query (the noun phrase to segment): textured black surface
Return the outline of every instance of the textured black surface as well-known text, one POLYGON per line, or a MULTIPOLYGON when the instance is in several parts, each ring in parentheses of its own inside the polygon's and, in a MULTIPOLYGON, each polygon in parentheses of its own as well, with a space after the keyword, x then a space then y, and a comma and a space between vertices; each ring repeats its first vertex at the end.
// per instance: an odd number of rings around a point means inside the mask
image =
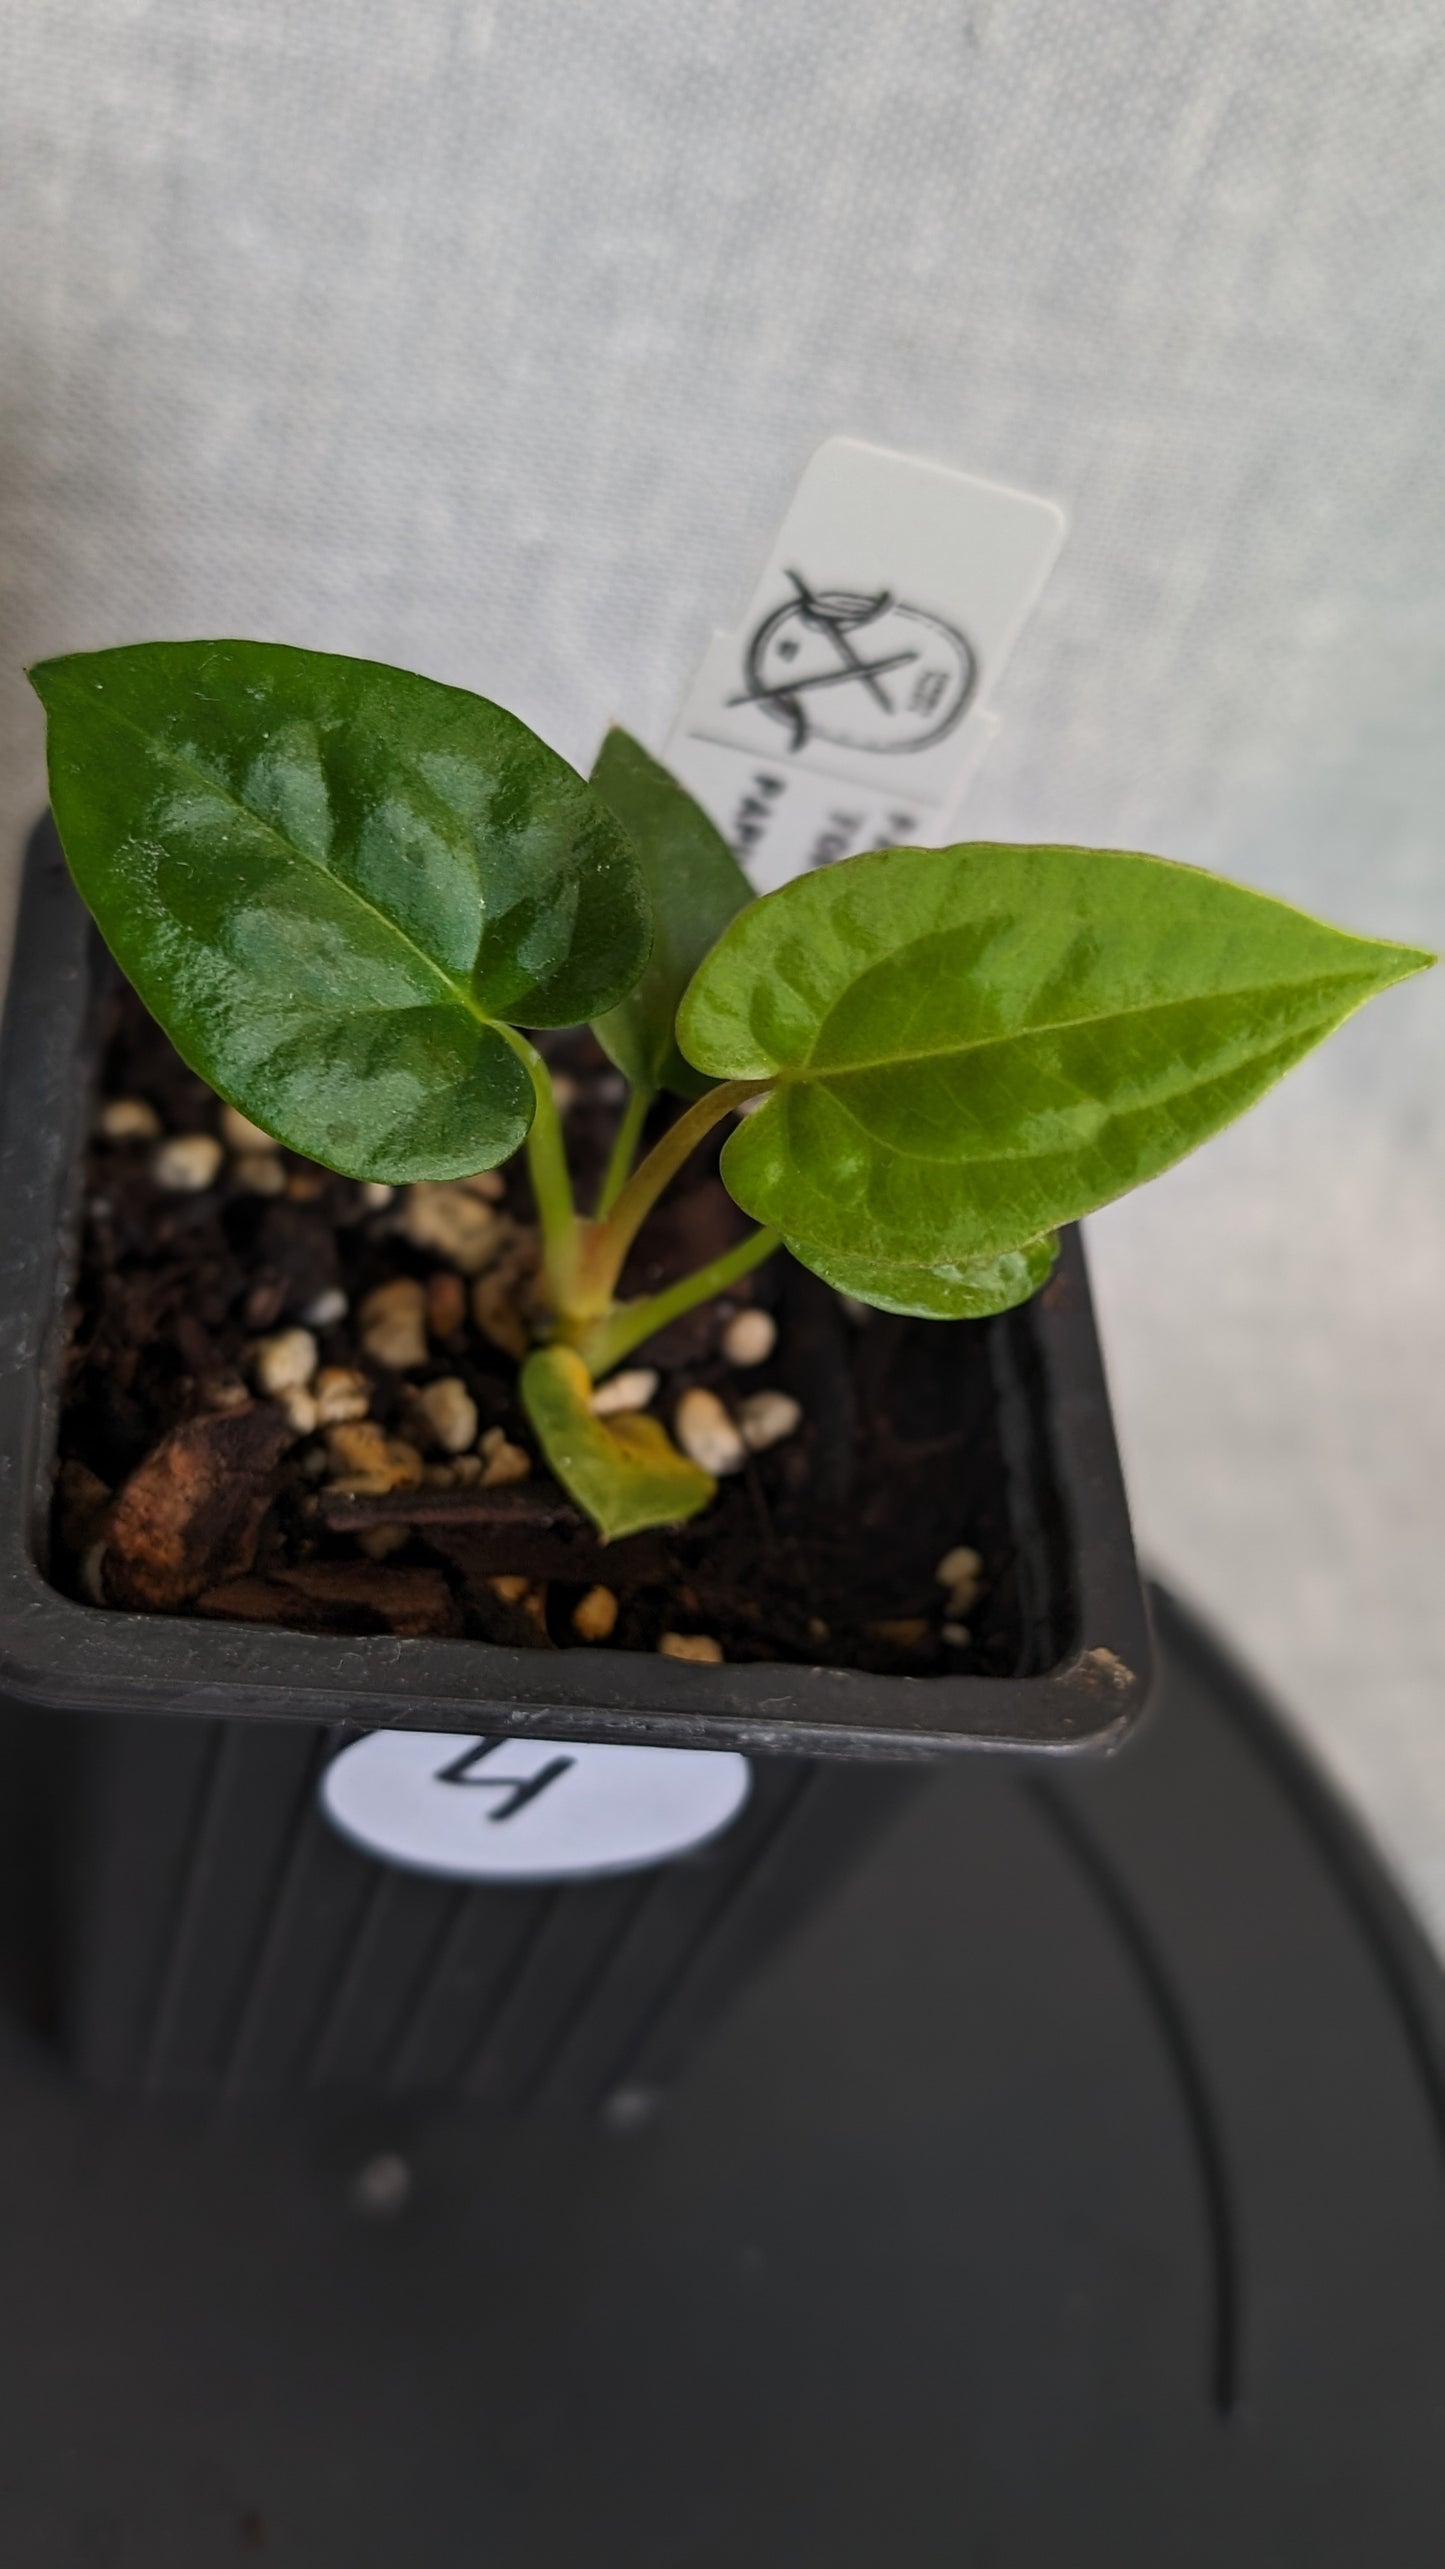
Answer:
POLYGON ((1161 1709, 1113 1766, 1015 1777, 978 1765, 943 1772, 737 2009, 660 2121, 627 2140, 560 2122, 282 2114, 243 2120, 84 2096, 12 2037, 0 2120, 4 2335, 0 2551, 6 2569, 211 2569, 256 2558, 292 2569, 905 2569, 1433 2569, 1445 2553, 1445 2050, 1437 1975, 1356 1840, 1239 1680, 1165 1603, 1161 1709), (395 2219, 364 2219, 349 2196, 355 2170, 380 2149, 407 2155, 414 2191, 395 2219))

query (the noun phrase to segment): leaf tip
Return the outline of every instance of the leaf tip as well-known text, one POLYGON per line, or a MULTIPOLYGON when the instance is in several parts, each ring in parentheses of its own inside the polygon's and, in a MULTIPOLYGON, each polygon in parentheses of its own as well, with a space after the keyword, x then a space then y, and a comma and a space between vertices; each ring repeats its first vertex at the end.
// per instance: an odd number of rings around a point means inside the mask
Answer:
POLYGON ((1436 954, 1426 949, 1380 940, 1361 940, 1369 949, 1372 967, 1370 988, 1366 995, 1379 995, 1388 989, 1433 967, 1440 960, 1436 954))
POLYGON ((27 665, 23 674, 43 705, 48 705, 54 685, 55 673, 65 665, 64 659, 53 657, 27 665))

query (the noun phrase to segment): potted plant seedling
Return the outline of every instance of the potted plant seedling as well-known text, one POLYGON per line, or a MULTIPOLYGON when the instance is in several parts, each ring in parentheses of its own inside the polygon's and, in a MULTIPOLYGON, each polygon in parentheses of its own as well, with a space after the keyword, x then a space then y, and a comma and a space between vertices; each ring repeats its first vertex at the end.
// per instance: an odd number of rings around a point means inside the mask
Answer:
MULTIPOLYGON (((244 2052, 267 1970, 296 2016, 299 1813, 338 1723, 561 1742, 579 1740, 872 1758, 975 1744, 1058 1749, 1117 1740, 1144 1700, 1149 1648, 1074 1224, 1217 1132, 1366 999, 1431 959, 1322 924, 1276 900, 1149 854, 1052 846, 885 847, 756 898, 711 821, 634 741, 614 730, 586 780, 501 706, 392 667, 248 641, 152 643, 47 661, 31 674, 48 716, 52 807, 70 874, 126 982, 107 983, 52 847, 37 841, 15 954, 0 1121, 8 1236, 0 1247, 0 1669, 12 1697, 97 1715, 221 1713, 229 1749, 202 1751, 203 1723, 171 1725, 173 1756, 104 1843, 167 1847, 143 1890, 117 1888, 110 1919, 147 1917, 151 2058, 187 2017, 169 1953, 175 1898, 194 1952, 204 1888, 232 1979, 197 2012, 244 2052)), ((413 1974, 443 1929, 415 1915, 413 1974)))
POLYGON ((1418 951, 1349 935, 1268 897, 1150 855, 1059 847, 890 848, 850 859, 758 899, 706 816, 633 740, 613 731, 586 782, 512 714, 462 691, 383 666, 267 644, 228 642, 143 645, 50 661, 31 673, 49 718, 52 803, 71 872, 113 955, 186 1064, 263 1138, 371 1188, 457 1185, 524 1155, 536 1217, 537 1265, 504 1317, 518 1348, 520 1401, 545 1469, 606 1542, 695 1520, 717 1501, 719 1479, 794 1420, 790 1401, 683 1393, 675 1423, 609 1401, 607 1383, 661 1332, 784 1254, 859 1306, 946 1323, 1004 1313, 1038 1292, 1055 1266, 1060 1228, 1165 1168, 1240 1112, 1362 1001, 1430 960, 1418 951), (717 1175, 751 1227, 650 1294, 623 1289, 639 1233, 704 1146, 724 1135, 717 1175), (588 1023, 627 1084, 595 1200, 579 1206, 554 1080, 533 1033, 588 1023))

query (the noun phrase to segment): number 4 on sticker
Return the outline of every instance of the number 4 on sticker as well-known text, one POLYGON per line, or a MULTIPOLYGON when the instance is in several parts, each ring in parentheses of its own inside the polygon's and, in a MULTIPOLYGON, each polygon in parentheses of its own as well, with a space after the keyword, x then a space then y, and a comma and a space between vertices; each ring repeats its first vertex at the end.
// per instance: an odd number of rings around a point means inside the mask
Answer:
POLYGON ((512 1819, 575 1766, 576 1758, 566 1754, 554 1755, 530 1777, 476 1771, 503 1748, 516 1743, 488 1742, 469 1744, 460 1755, 437 1771, 437 1782, 452 1785, 482 1787, 503 1793, 508 1797, 487 1811, 487 1817, 494 1823, 512 1819))
POLYGON ((734 1751, 677 1750, 646 1746, 383 1729, 349 1744, 330 1761, 321 1778, 320 1803, 330 1824, 367 1856, 420 1873, 463 1881, 523 1884, 594 1878, 660 1864, 704 1845, 737 1819, 749 1795, 747 1762, 734 1751))

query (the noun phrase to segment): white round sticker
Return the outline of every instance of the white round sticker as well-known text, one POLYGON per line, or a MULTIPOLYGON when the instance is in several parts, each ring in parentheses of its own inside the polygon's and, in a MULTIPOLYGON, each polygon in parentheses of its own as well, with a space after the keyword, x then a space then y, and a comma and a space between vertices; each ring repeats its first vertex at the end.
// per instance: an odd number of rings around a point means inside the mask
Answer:
POLYGON ((319 1789, 323 1810, 336 1829, 366 1852, 406 1869, 477 1881, 543 1881, 635 1870, 675 1857, 715 1836, 741 1812, 751 1784, 747 1761, 738 1753, 547 1741, 529 1737, 482 1739, 412 1731, 381 1731, 346 1747, 325 1769, 319 1789))

